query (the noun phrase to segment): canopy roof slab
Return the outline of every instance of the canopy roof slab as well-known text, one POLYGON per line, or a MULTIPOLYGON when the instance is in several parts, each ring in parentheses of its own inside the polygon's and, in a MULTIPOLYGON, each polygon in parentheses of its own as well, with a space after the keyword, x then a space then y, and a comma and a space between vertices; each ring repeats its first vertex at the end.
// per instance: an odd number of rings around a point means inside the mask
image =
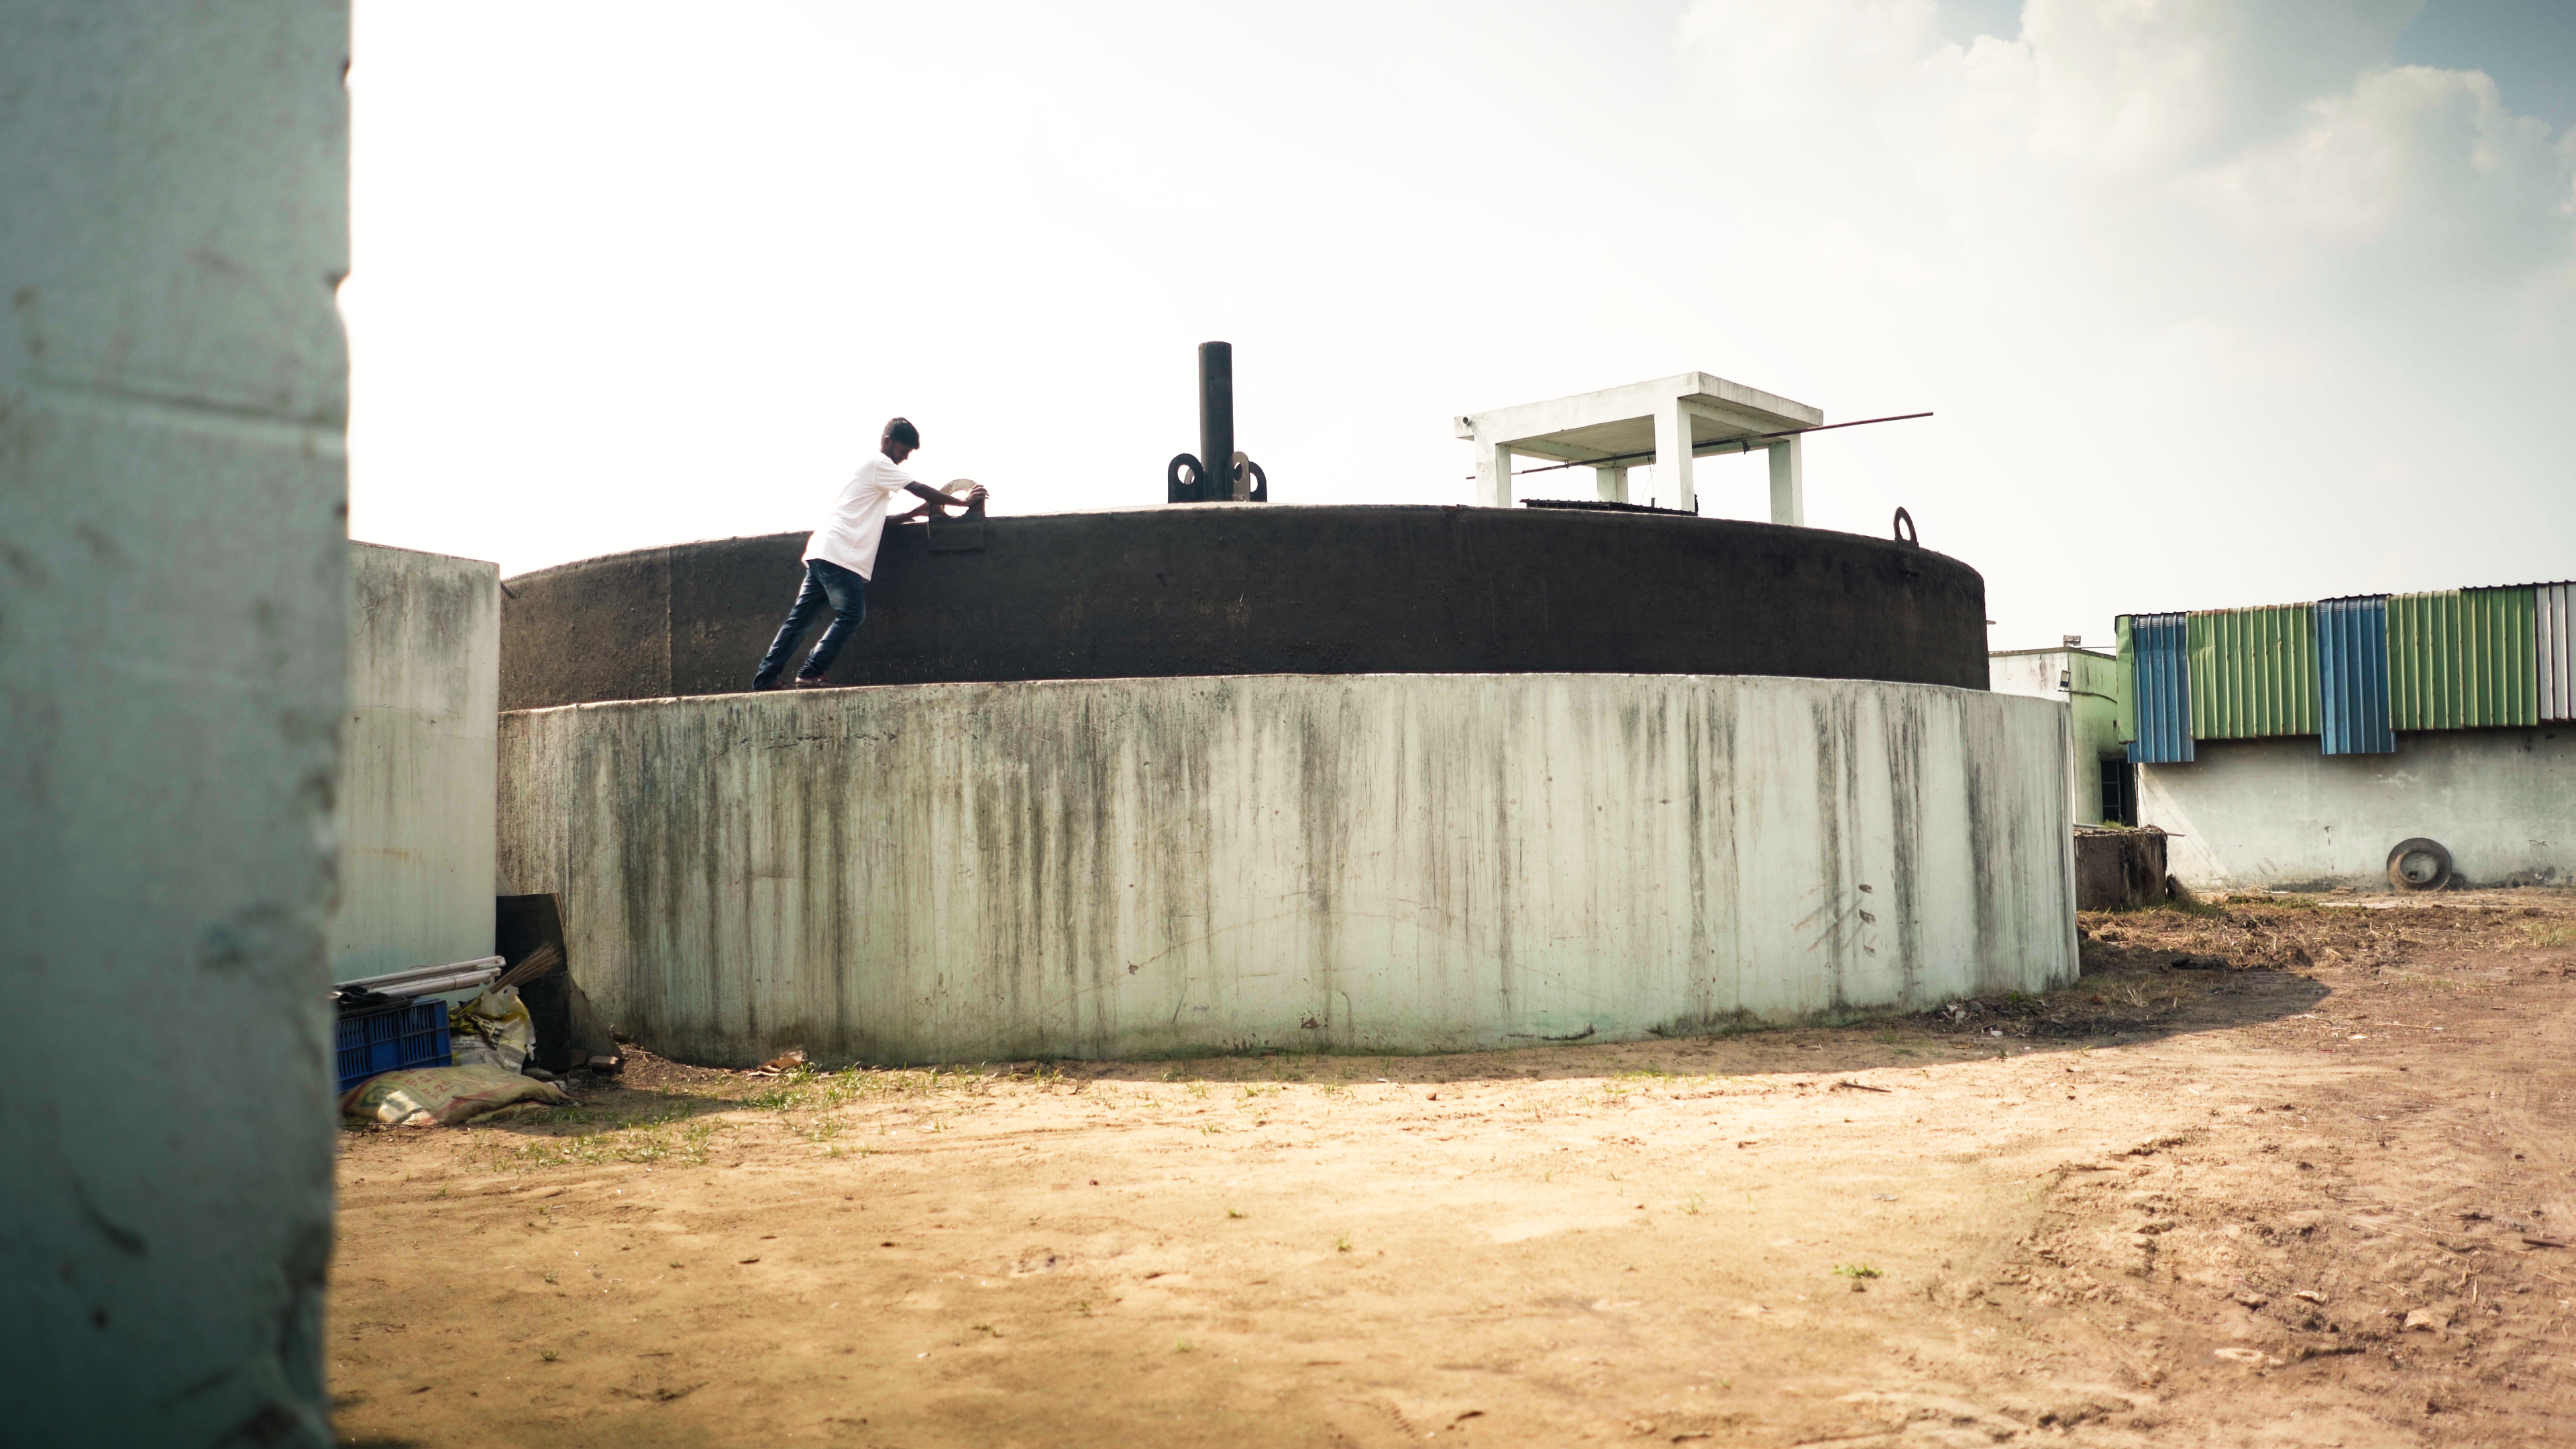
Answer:
POLYGON ((1584 394, 1470 414, 1456 419, 1456 436, 1475 442, 1478 503, 1508 508, 1513 502, 1510 461, 1517 454, 1592 465, 1600 498, 1626 503, 1628 467, 1652 462, 1661 506, 1697 511, 1691 458, 1761 448, 1769 453, 1773 523, 1803 525, 1801 432, 1823 426, 1824 414, 1819 409, 1701 372, 1688 373, 1584 394))

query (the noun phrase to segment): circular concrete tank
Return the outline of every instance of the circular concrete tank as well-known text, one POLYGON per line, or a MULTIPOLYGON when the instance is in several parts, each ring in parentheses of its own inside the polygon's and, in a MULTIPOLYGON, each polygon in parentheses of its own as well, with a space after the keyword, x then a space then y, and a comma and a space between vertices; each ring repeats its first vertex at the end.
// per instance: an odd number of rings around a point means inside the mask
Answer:
POLYGON ((2076 974, 2063 707, 1985 691, 1981 580, 1941 555, 1850 535, 1712 520, 1475 509, 1209 506, 990 521, 981 551, 934 552, 917 527, 890 537, 865 630, 834 676, 879 687, 739 694, 793 586, 802 535, 651 550, 510 579, 504 626, 504 701, 501 735, 501 869, 516 889, 559 894, 576 977, 615 1025, 680 1060, 743 1065, 798 1045, 826 1063, 1123 1056, 1256 1049, 1416 1052, 1679 1034, 2056 985, 2076 974))
MULTIPOLYGON (((1986 688, 1983 580, 1958 560, 1890 540, 1732 520, 1536 509, 1206 504, 990 519, 979 526, 889 528, 869 595, 870 618, 832 671, 839 685, 1299 673, 1622 672, 1854 678, 1986 688)), ((504 581, 501 693, 504 709, 743 690, 801 582, 804 533, 675 545, 568 564, 504 581)))

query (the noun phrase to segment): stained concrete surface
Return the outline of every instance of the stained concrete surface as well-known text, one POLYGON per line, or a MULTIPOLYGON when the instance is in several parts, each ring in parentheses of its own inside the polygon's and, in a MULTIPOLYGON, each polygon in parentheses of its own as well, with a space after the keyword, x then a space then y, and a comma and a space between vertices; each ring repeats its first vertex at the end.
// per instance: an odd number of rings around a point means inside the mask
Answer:
POLYGON ((2071 746, 2067 763, 2070 796, 2077 825, 2101 825, 2106 820, 2101 773, 2105 759, 2126 760, 2117 722, 2118 663, 2115 657, 2077 647, 1999 652, 1990 656, 1989 687, 1996 691, 2057 700, 2067 705, 2071 713, 2071 746))
MULTIPOLYGON (((935 552, 923 525, 889 528, 869 595, 869 618, 830 674, 836 685, 1257 674, 1563 672, 1739 674, 1884 680, 1986 688, 1983 579, 1959 560, 1883 539, 1731 520, 1487 508, 1204 504, 989 519, 981 548, 935 552)), ((505 580, 501 695, 504 709, 742 691, 796 594, 805 532, 677 545, 568 564, 505 580)))
POLYGON ((7 7, 0 63, 0 585, 0 978, 9 984, 9 1047, 0 1060, 0 1156, 12 1175, 0 1236, 0 1436, 19 1445, 324 1445, 321 1296, 331 1247, 332 1060, 325 943, 349 599, 344 512, 345 353, 332 288, 346 269, 346 16, 342 5, 276 0, 174 6, 155 0, 22 0, 7 7))
POLYGON ((1561 674, 1498 676, 1287 676, 894 687, 594 705, 504 715, 501 728, 501 868, 524 889, 558 893, 577 978, 613 1025, 681 1060, 743 1064, 798 1045, 826 1061, 910 1062, 1249 1049, 1433 1052, 1553 1040, 1627 1039, 2049 986, 2075 969, 2062 705, 1968 690, 1851 681, 1561 674))
POLYGON ((340 888, 330 925, 333 978, 343 980, 489 955, 493 940, 498 642, 498 566, 488 562, 355 542, 349 544, 351 572, 350 694, 340 798, 340 888))
POLYGON ((2169 848, 2171 872, 2191 888, 2387 889, 2387 854, 2403 840, 2425 836, 2445 845, 2463 881, 2480 885, 2552 884, 2576 880, 2576 724, 2537 727, 2400 733, 2394 755, 2322 756, 2315 738, 2199 741, 2196 762, 2138 767, 2141 821, 2175 833, 2169 848))

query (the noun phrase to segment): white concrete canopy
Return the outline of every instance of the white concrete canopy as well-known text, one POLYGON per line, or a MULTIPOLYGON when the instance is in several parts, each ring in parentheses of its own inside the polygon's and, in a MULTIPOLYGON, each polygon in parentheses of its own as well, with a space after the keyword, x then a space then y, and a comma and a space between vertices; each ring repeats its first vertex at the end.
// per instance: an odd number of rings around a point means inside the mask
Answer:
POLYGON ((1760 448, 1769 452, 1773 523, 1803 525, 1802 454, 1797 431, 1823 425, 1823 411, 1698 371, 1595 392, 1465 415, 1456 420, 1456 436, 1475 442, 1478 503, 1506 507, 1513 503, 1510 461, 1515 454, 1592 464, 1600 498, 1626 503, 1628 467, 1645 462, 1654 464, 1658 499, 1664 507, 1696 510, 1691 458, 1760 448))

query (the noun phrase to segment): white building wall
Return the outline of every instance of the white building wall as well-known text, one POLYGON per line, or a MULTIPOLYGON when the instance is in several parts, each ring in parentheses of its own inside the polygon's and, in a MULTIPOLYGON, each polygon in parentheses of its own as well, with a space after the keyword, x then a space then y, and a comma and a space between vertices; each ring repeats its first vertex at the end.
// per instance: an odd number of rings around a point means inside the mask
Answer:
POLYGON ((523 889, 559 893, 580 983, 611 1020, 654 1049, 692 1061, 746 1063, 799 1044, 823 1059, 889 1062, 1184 1053, 1251 1048, 1412 1052, 1671 1034, 2059 984, 2076 973, 2062 707, 1978 691, 1846 681, 1609 675, 1192 678, 889 687, 602 704, 509 714, 502 719, 502 868, 523 889))
POLYGON ((341 796, 341 890, 330 927, 333 979, 344 980, 490 954, 494 933, 496 736, 499 644, 498 574, 494 563, 352 542, 348 728, 341 796))
POLYGON ((2576 725, 2399 734, 2394 755, 2324 756, 2315 737, 2244 741, 2201 740, 2194 763, 2138 767, 2142 821, 2174 832, 2168 851, 2170 872, 2195 889, 2385 887, 2389 850, 2407 838, 2428 837, 2444 844, 2464 878, 2479 885, 2565 882, 2576 878, 2576 725))
POLYGON ((336 1134, 326 941, 348 605, 344 504, 345 361, 332 287, 346 269, 345 7, 305 0, 15 0, 0 21, 0 602, 0 979, 9 983, 9 1040, 0 1064, 0 1156, 12 1179, 0 1217, 0 1441, 27 1446, 330 1444, 320 1348, 336 1134))
POLYGON ((2100 760, 2125 753, 2117 732, 2117 661, 2079 648, 2062 649, 2000 652, 1989 655, 1990 689, 1996 692, 2057 701, 2070 709, 2070 748, 2065 763, 2074 822, 2093 826, 2104 822, 2100 760))

